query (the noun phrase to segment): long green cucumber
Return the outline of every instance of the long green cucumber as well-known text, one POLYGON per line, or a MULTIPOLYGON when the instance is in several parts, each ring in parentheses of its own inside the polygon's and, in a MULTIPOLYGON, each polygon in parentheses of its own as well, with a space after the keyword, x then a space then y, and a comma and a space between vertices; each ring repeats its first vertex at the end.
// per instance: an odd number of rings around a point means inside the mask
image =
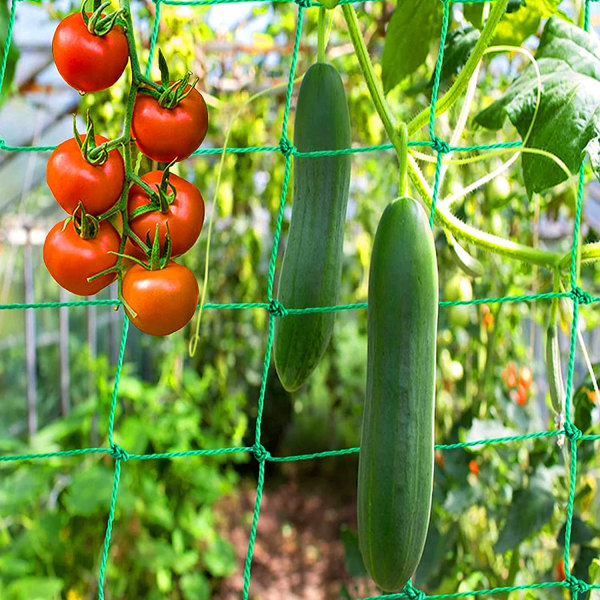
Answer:
POLYGON ((367 323, 368 351, 366 395, 363 416, 358 475, 358 523, 359 545, 365 566, 374 582, 386 592, 401 589, 413 574, 422 555, 429 523, 433 484, 436 335, 438 312, 438 275, 434 241, 425 211, 416 200, 404 197, 391 202, 383 212, 375 236, 370 264, 367 323))
MULTIPOLYGON (((278 300, 287 308, 301 308, 336 305, 340 286, 344 227, 349 187, 351 164, 350 155, 295 157, 292 213, 288 237, 278 285, 278 300)), ((324 63, 316 63, 309 68, 304 77, 299 92, 295 116, 294 145, 299 152, 334 150, 349 148, 351 142, 349 113, 342 81, 334 66, 324 63)), ((332 335, 334 320, 333 311, 280 316, 275 324, 274 360, 279 379, 286 390, 293 391, 302 386, 321 360, 332 335)))

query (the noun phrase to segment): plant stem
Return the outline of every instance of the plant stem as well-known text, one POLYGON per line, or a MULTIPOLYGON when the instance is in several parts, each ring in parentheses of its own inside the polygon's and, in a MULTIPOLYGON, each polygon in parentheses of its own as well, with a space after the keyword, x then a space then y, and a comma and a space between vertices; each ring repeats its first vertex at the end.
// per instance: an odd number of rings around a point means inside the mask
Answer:
MULTIPOLYGON (((348 27, 348 31, 360 66, 367 86, 373 102, 391 142, 394 146, 398 155, 402 152, 400 139, 391 115, 391 112, 384 98, 383 92, 375 75, 362 34, 361 34, 355 10, 351 4, 343 4, 342 9, 348 27)), ((498 0, 505 3, 508 0, 498 0)))
POLYGON ((408 192, 407 183, 408 150, 408 131, 405 122, 400 122, 399 131, 401 146, 401 152, 399 156, 399 196, 406 196, 408 192))
POLYGON ((318 12, 318 53, 317 60, 321 63, 325 62, 325 32, 326 26, 325 17, 326 11, 325 7, 321 6, 318 12))
MULTIPOLYGON (((438 206, 435 211, 436 221, 457 237, 484 249, 515 259, 550 268, 557 266, 561 259, 561 255, 514 242, 479 230, 464 223, 450 212, 446 207, 438 206)), ((372 100, 399 158, 402 153, 402 143, 372 66, 367 49, 361 34, 355 10, 351 4, 343 4, 342 9, 354 49, 372 100)), ((438 116, 449 109, 458 99, 468 85, 470 79, 493 36, 494 31, 504 12, 508 0, 498 0, 491 11, 483 31, 469 59, 452 87, 436 104, 436 112, 438 116)), ((426 204, 431 208, 431 193, 414 159, 408 156, 408 175, 426 204)), ((409 136, 428 123, 430 109, 426 109, 411 121, 407 126, 409 136)))
MULTIPOLYGON (((467 62, 457 77, 455 82, 442 98, 437 101, 435 107, 435 115, 439 116, 450 109, 458 100, 467 86, 475 70, 487 48, 491 43, 496 27, 504 14, 508 0, 498 0, 494 4, 484 28, 467 62)), ((427 124, 430 116, 431 106, 420 113, 408 123, 408 127, 409 135, 413 135, 422 127, 427 124)))

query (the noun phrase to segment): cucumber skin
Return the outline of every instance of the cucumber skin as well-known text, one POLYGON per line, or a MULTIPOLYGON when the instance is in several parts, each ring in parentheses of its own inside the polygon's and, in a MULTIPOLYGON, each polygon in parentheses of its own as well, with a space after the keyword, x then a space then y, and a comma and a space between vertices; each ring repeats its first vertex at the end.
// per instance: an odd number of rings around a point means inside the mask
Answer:
MULTIPOLYGON (((350 179, 351 161, 349 154, 334 156, 294 158, 294 189, 291 222, 278 285, 278 299, 287 309, 337 305, 341 275, 344 228, 350 179)), ((343 83, 336 69, 331 64, 315 63, 306 72, 300 88, 295 116, 294 145, 301 152, 349 148, 351 144, 350 119, 343 83)), ((302 386, 319 363, 331 338, 334 322, 334 312, 319 312, 310 314, 282 316, 275 321, 274 362, 281 383, 287 391, 294 391, 302 386)))
POLYGON ((370 267, 368 305, 368 351, 366 396, 363 417, 358 476, 358 523, 359 545, 365 566, 374 582, 385 591, 395 591, 403 587, 416 570, 424 548, 429 523, 433 486, 435 367, 438 308, 438 275, 434 240, 425 212, 417 201, 410 198, 401 198, 392 202, 383 212, 374 241, 370 267))

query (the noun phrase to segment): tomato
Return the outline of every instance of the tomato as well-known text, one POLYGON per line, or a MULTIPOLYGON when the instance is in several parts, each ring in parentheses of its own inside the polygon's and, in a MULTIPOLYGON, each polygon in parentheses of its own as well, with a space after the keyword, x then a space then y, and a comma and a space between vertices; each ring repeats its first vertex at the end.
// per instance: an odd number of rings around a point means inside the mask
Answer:
POLYGON ((43 250, 43 258, 48 271, 61 287, 77 295, 84 296, 93 295, 104 288, 116 279, 116 273, 106 274, 88 283, 87 278, 113 266, 117 263, 118 257, 108 251, 119 252, 120 244, 120 236, 108 221, 101 221, 95 238, 83 239, 77 232, 71 219, 64 227, 64 222, 60 222, 51 229, 45 240, 43 250))
POLYGON ((195 88, 173 108, 164 108, 160 106, 158 100, 146 94, 138 93, 133 109, 132 122, 132 134, 140 151, 153 160, 168 163, 175 159, 182 160, 188 157, 200 146, 206 135, 208 124, 208 117, 206 104, 201 94, 195 88))
POLYGON ((105 35, 101 36, 90 33, 79 11, 68 16, 59 23, 54 35, 52 43, 52 50, 55 63, 58 70, 63 79, 72 87, 81 92, 93 92, 105 89, 113 85, 121 77, 129 58, 129 53, 127 39, 121 27, 115 26, 105 35))
POLYGON ((525 389, 529 388, 532 382, 532 377, 533 377, 531 369, 525 365, 520 368, 519 375, 519 383, 524 386, 525 389))
MULTIPOLYGON (((158 210, 144 213, 130 220, 129 225, 133 232, 144 242, 148 233, 150 240, 154 241, 157 223, 159 226, 159 238, 161 247, 165 240, 168 224, 172 247, 171 252, 172 257, 178 256, 188 251, 196 242, 202 229, 205 213, 204 201, 198 189, 186 180, 174 174, 169 173, 169 182, 175 189, 175 198, 164 213, 158 210)), ((128 199, 128 212, 130 216, 136 208, 150 204, 147 193, 135 183, 130 189, 128 199)), ((155 189, 159 189, 163 172, 157 169, 144 175, 140 178, 155 189)), ((135 244, 128 242, 125 253, 141 258, 145 258, 143 251, 135 244)), ((169 193, 174 192, 168 185, 169 193)))
POLYGON ((479 474, 479 466, 476 460, 472 459, 469 463, 468 468, 469 466, 469 471, 476 476, 479 474))
POLYGON ((153 270, 148 270, 140 265, 136 264, 129 269, 123 277, 122 288, 122 295, 126 313, 136 327, 147 334, 157 336, 164 336, 172 333, 184 327, 191 319, 195 312, 199 295, 199 290, 197 282, 193 274, 188 268, 170 260, 163 269, 153 270), (131 311, 137 314, 134 317, 131 311))
POLYGON ((558 578, 558 581, 562 581, 566 579, 566 575, 564 565, 564 559, 562 556, 558 561, 556 567, 557 574, 558 578))
POLYGON ((517 389, 517 393, 516 396, 515 401, 519 406, 523 406, 526 404, 527 400, 527 388, 519 382, 517 389))
MULTIPOLYGON (((93 215, 99 215, 111 208, 118 200, 123 189, 125 174, 124 162, 120 153, 115 149, 111 150, 107 161, 100 165, 91 165, 83 156, 75 138, 71 138, 58 145, 49 158, 46 170, 46 179, 49 187, 56 200, 65 211, 72 214, 81 200, 87 213, 93 215)), ((105 137, 96 135, 94 139, 97 146, 108 141, 105 137)), ((86 136, 82 135, 80 139, 85 140, 86 136)))

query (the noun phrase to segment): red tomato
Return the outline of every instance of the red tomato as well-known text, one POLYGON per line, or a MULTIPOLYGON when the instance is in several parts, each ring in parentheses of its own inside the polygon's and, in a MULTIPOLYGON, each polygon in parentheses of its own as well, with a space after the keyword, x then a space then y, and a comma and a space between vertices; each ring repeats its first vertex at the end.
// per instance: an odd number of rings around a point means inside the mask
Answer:
POLYGON ((469 462, 469 471, 476 476, 479 474, 479 467, 477 462, 474 459, 469 462))
MULTIPOLYGON (((92 165, 84 159, 75 138, 71 138, 58 145, 49 158, 46 170, 46 179, 49 187, 56 200, 65 211, 71 215, 81 200, 86 210, 90 215, 99 215, 111 208, 118 200, 123 189, 125 174, 124 162, 120 153, 115 149, 111 150, 107 161, 101 165, 92 165)), ((95 135, 96 146, 108 141, 104 136, 95 135)), ((81 141, 86 140, 84 134, 81 141)))
POLYGON ((556 567, 558 579, 558 581, 562 581, 566 579, 566 575, 564 565, 564 559, 562 556, 557 563, 556 567))
POLYGON ((115 26, 105 35, 101 36, 90 33, 79 11, 68 16, 59 23, 54 35, 52 43, 52 50, 55 63, 58 70, 63 79, 72 87, 82 92, 93 92, 105 89, 111 86, 119 79, 125 68, 129 58, 129 53, 127 39, 121 27, 115 26))
MULTIPOLYGON (((198 189, 186 180, 174 174, 169 173, 169 182, 175 189, 175 199, 164 213, 159 210, 144 213, 129 221, 129 225, 133 232, 144 242, 148 233, 152 242, 154 240, 157 224, 159 224, 159 238, 161 247, 166 237, 166 223, 168 223, 172 247, 172 256, 176 257, 188 251, 196 242, 202 229, 205 213, 204 201, 198 189)), ((128 200, 128 210, 129 216, 137 208, 151 203, 147 194, 139 185, 133 185, 129 191, 128 200)), ((158 170, 145 174, 140 178, 158 191, 163 173, 158 170)), ((143 251, 135 244, 128 241, 125 253, 141 258, 145 258, 143 251)))
POLYGON ((525 387, 526 389, 529 388, 532 382, 532 372, 530 368, 524 365, 520 368, 519 375, 519 383, 525 387))
POLYGON ((142 93, 137 94, 132 117, 132 134, 136 139, 137 146, 144 154, 153 160, 160 162, 169 163, 175 159, 182 160, 188 157, 200 146, 206 135, 208 124, 208 117, 206 104, 202 96, 195 88, 173 108, 162 108, 157 99, 142 93))
POLYGON ((77 295, 86 296, 95 294, 116 279, 116 273, 107 274, 88 283, 87 278, 113 266, 117 263, 118 257, 108 251, 119 252, 120 244, 120 236, 108 221, 100 221, 99 230, 96 238, 84 239, 79 236, 71 219, 67 224, 63 232, 64 222, 60 222, 51 229, 46 238, 43 249, 43 258, 48 271, 61 287, 77 295))
POLYGON ((523 385, 520 382, 518 385, 517 392, 515 400, 518 405, 522 406, 526 404, 527 400, 527 388, 523 385))
POLYGON ((165 268, 151 271, 137 264, 131 267, 123 277, 122 288, 122 295, 126 313, 136 327, 147 334, 157 336, 164 336, 172 333, 184 327, 191 319, 195 312, 199 295, 198 283, 189 268, 169 260, 165 268), (131 311, 135 312, 136 316, 132 315, 131 311))

